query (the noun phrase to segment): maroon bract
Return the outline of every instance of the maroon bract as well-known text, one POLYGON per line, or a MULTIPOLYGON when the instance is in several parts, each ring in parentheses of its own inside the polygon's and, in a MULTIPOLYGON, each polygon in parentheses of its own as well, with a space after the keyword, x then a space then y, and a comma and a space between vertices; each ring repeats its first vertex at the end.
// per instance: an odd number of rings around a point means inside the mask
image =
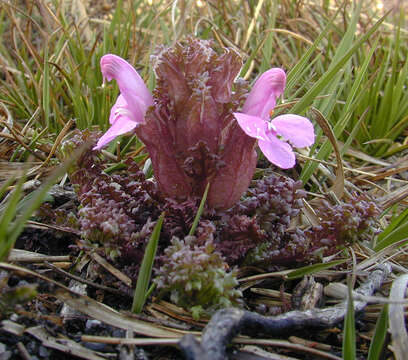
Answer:
POLYGON ((154 109, 146 114, 146 125, 140 127, 135 131, 146 145, 152 160, 154 172, 160 188, 167 196, 178 199, 182 199, 188 196, 201 197, 209 181, 211 185, 206 204, 214 208, 228 208, 237 202, 251 181, 256 166, 255 140, 247 137, 237 124, 231 112, 239 107, 244 97, 242 86, 233 83, 242 65, 241 59, 235 51, 227 49, 219 56, 210 46, 210 42, 197 40, 189 38, 185 45, 178 43, 172 48, 164 48, 152 58, 157 81, 157 86, 154 92, 154 109))

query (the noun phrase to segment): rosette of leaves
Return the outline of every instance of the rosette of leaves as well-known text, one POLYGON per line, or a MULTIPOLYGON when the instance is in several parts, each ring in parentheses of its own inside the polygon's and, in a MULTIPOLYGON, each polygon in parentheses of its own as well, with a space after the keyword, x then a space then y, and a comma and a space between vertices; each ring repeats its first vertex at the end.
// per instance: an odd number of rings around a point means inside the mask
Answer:
POLYGON ((262 230, 256 216, 248 217, 250 216, 235 214, 231 216, 223 216, 219 222, 218 237, 216 244, 217 250, 220 251, 230 265, 235 264, 239 264, 246 256, 249 251, 268 240, 268 236, 266 232, 262 230))
POLYGON ((316 213, 320 220, 320 224, 305 230, 298 228, 281 233, 274 241, 268 241, 263 243, 250 252, 246 260, 247 263, 279 264, 286 265, 300 263, 308 263, 320 261, 322 256, 328 256, 336 253, 346 246, 349 246, 356 242, 367 239, 369 235, 377 232, 376 219, 380 212, 380 210, 374 202, 363 196, 359 196, 353 195, 347 202, 343 202, 333 205, 326 201, 321 202, 319 207, 316 208, 316 213))
POLYGON ((151 220, 157 219, 160 213, 156 199, 157 194, 154 183, 146 180, 143 173, 134 161, 129 159, 124 162, 126 168, 125 172, 109 175, 104 172, 106 165, 92 148, 97 140, 98 136, 87 130, 83 131, 76 131, 72 137, 63 144, 62 153, 67 157, 73 149, 84 146, 84 150, 80 157, 70 171, 70 179, 77 194, 80 204, 78 214, 78 220, 81 236, 86 240, 96 244, 102 245, 106 253, 112 257, 122 254, 130 254, 134 256, 133 261, 139 261, 143 256, 143 248, 151 230, 151 220))
POLYGON ((164 211, 166 215, 164 221, 164 223, 161 234, 168 239, 170 239, 174 236, 182 238, 188 234, 190 230, 198 210, 198 205, 201 199, 189 199, 182 202, 179 202, 173 199, 166 198, 160 205, 162 211, 164 211))
POLYGON ((271 265, 280 265, 289 266, 310 261, 310 241, 307 239, 303 230, 297 228, 287 232, 276 238, 272 238, 274 241, 268 241, 261 244, 256 247, 249 253, 245 260, 245 264, 259 264, 267 268, 271 265))
POLYGON ((120 252, 120 247, 124 246, 129 249, 130 243, 134 249, 143 248, 146 237, 138 236, 140 232, 147 233, 143 228, 149 219, 156 219, 159 215, 159 210, 156 201, 152 198, 147 190, 150 186, 144 178, 144 174, 131 161, 125 174, 108 175, 103 172, 91 182, 89 190, 78 195, 81 206, 79 213, 79 220, 83 238, 102 245, 106 248, 120 252))
POLYGON ((363 196, 353 196, 345 202, 333 205, 324 200, 316 209, 317 215, 320 219, 320 224, 305 230, 298 226, 291 226, 292 222, 297 218, 302 208, 305 195, 301 182, 279 175, 271 174, 263 179, 256 181, 255 185, 249 189, 243 199, 232 208, 223 214, 219 225, 216 246, 230 264, 244 263, 248 264, 277 265, 289 265, 319 261, 321 257, 333 254, 342 248, 362 239, 370 233, 376 230, 375 222, 380 210, 374 202, 363 196))
POLYGON ((63 159, 69 159, 77 148, 83 147, 83 150, 71 167, 68 170, 71 182, 76 188, 76 193, 81 193, 87 190, 87 185, 89 185, 89 178, 93 179, 98 176, 103 171, 103 167, 105 162, 92 148, 100 136, 100 132, 91 131, 87 129, 81 131, 77 129, 71 133, 70 137, 64 140, 58 154, 63 159), (80 188, 85 185, 84 189, 80 188))
POLYGON ((288 231, 292 220, 298 216, 303 205, 302 200, 305 196, 302 183, 279 175, 272 174, 262 179, 256 181, 254 186, 249 188, 243 199, 231 209, 224 213, 220 222, 220 227, 217 244, 217 248, 225 257, 230 265, 244 260, 247 255, 246 263, 268 262, 273 259, 279 259, 278 263, 284 263, 292 261, 297 257, 303 257, 304 249, 300 247, 304 242, 303 232, 299 230, 288 231))
POLYGON ((166 249, 162 258, 163 264, 156 272, 155 282, 162 295, 169 294, 171 301, 178 305, 190 310, 194 318, 198 319, 202 314, 210 314, 220 308, 233 306, 239 304, 242 293, 234 287, 238 285, 236 269, 230 270, 222 255, 215 248, 212 233, 214 229, 212 225, 208 223, 205 230, 201 227, 197 229, 199 236, 186 236, 183 240, 173 236, 170 246, 166 249))
POLYGON ((353 195, 348 201, 333 205, 324 200, 316 212, 321 220, 319 226, 313 227, 306 232, 306 235, 309 240, 310 245, 309 254, 322 254, 326 256, 330 255, 338 251, 342 247, 351 245, 356 242, 364 239, 377 231, 377 218, 380 213, 380 209, 375 203, 364 196, 353 195))
POLYGON ((256 182, 256 185, 248 190, 244 200, 236 205, 236 211, 251 217, 256 216, 258 222, 261 228, 271 237, 280 237, 286 232, 292 219, 298 215, 303 206, 303 200, 306 194, 301 181, 295 181, 289 178, 279 175, 272 174, 256 182))

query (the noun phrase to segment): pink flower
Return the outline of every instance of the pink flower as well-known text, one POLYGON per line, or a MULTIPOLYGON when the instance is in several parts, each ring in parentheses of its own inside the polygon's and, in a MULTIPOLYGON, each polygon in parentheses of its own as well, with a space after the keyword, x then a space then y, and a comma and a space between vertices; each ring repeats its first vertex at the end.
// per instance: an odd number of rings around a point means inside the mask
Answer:
POLYGON ((114 78, 117 82, 121 93, 111 110, 109 121, 111 126, 108 130, 99 140, 93 150, 98 150, 105 146, 112 140, 118 136, 133 130, 139 125, 144 123, 144 116, 149 106, 153 105, 153 100, 152 95, 135 69, 126 61, 118 56, 111 54, 107 54, 101 58, 100 65, 104 80, 110 81, 114 78))
POLYGON ((244 105, 242 113, 234 113, 235 118, 243 131, 252 138, 258 139, 258 144, 261 150, 269 161, 278 166, 284 169, 290 168, 294 166, 296 161, 294 153, 291 146, 285 141, 288 141, 296 147, 304 147, 312 145, 315 137, 312 123, 306 118, 301 116, 289 114, 278 116, 270 121, 269 118, 276 103, 276 99, 283 93, 286 81, 286 76, 284 70, 277 68, 272 68, 261 75, 261 77, 257 80, 244 105))

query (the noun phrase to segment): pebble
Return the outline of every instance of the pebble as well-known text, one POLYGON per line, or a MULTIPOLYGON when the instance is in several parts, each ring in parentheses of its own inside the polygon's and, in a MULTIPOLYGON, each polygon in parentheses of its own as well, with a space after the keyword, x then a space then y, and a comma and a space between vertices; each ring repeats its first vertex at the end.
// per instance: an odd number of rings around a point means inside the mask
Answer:
POLYGON ((6 345, 2 343, 0 343, 0 360, 6 360, 10 359, 12 355, 11 351, 6 351, 6 345))
POLYGON ((95 320, 93 319, 91 320, 87 320, 86 323, 86 330, 90 330, 94 327, 97 327, 101 325, 101 322, 99 320, 95 320))
POLYGON ((94 351, 104 352, 108 352, 111 351, 111 347, 106 344, 102 343, 84 342, 82 342, 82 345, 87 348, 94 351))
POLYGON ((6 351, 0 354, 0 360, 7 360, 11 359, 12 353, 10 351, 6 351))
POLYGON ((49 353, 50 353, 48 349, 46 347, 42 346, 40 346, 38 351, 38 355, 43 358, 49 358, 49 353))

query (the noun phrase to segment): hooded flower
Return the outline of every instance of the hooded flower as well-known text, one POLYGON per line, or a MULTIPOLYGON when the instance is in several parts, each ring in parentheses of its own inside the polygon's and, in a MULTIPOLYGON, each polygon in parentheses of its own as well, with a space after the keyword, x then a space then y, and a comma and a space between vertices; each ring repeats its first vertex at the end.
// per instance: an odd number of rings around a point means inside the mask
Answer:
POLYGON ((144 122, 144 116, 149 106, 153 105, 153 98, 143 81, 137 72, 128 62, 116 55, 108 54, 101 58, 100 64, 103 78, 110 81, 114 78, 117 82, 121 93, 111 110, 109 121, 111 126, 108 130, 99 140, 93 150, 98 150, 105 146, 112 140, 118 136, 131 131, 144 122))
POLYGON ((286 81, 286 76, 284 70, 277 68, 273 68, 262 74, 255 84, 248 97, 244 105, 242 113, 233 113, 239 125, 246 134, 253 138, 258 139, 258 144, 261 150, 269 161, 278 166, 284 169, 290 168, 295 165, 295 155, 291 146, 285 141, 288 141, 296 147, 305 147, 314 144, 314 128, 310 121, 306 118, 301 116, 289 114, 278 116, 270 121, 270 116, 276 103, 276 99, 283 93, 286 81))

